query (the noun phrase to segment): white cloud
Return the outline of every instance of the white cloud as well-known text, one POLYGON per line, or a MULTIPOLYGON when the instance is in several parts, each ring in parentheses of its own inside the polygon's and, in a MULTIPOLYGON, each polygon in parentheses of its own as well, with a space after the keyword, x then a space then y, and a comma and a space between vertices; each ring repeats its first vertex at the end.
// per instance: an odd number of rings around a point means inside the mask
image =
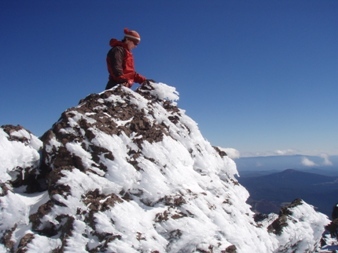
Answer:
POLYGON ((285 150, 277 150, 273 151, 255 152, 242 152, 241 157, 254 157, 265 156, 263 157, 270 156, 279 156, 294 155, 300 153, 292 149, 287 149, 285 150))
MULTIPOLYGON (((320 164, 323 165, 329 166, 333 164, 328 157, 333 156, 337 156, 338 154, 338 153, 334 153, 326 154, 328 153, 323 153, 323 151, 313 150, 309 151, 309 150, 289 149, 278 149, 276 150, 265 151, 257 152, 249 152, 247 151, 241 152, 241 158, 246 157, 251 157, 272 156, 290 156, 295 155, 310 156, 314 156, 319 157, 324 159, 324 161, 320 164)), ((319 165, 319 162, 317 162, 318 164, 316 165, 319 165)))
POLYGON ((333 163, 329 160, 329 156, 326 154, 321 154, 320 157, 323 158, 323 165, 331 166, 332 164, 333 163))
POLYGON ((296 154, 296 151, 292 149, 287 149, 285 150, 277 150, 276 149, 275 154, 280 155, 291 155, 296 154))
POLYGON ((227 153, 228 157, 230 157, 232 159, 236 159, 240 157, 240 152, 237 150, 233 148, 222 148, 218 147, 222 150, 227 153))
POLYGON ((303 157, 301 162, 302 164, 302 165, 310 167, 311 166, 316 166, 318 165, 306 157, 303 157))

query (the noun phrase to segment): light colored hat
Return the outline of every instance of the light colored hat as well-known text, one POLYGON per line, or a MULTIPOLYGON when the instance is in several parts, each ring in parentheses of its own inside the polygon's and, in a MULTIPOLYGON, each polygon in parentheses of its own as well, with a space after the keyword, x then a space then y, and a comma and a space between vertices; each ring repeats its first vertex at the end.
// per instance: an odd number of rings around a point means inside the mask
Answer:
POLYGON ((128 30, 130 29, 126 28, 124 30, 125 37, 132 40, 137 44, 139 43, 141 39, 139 33, 133 30, 128 30))

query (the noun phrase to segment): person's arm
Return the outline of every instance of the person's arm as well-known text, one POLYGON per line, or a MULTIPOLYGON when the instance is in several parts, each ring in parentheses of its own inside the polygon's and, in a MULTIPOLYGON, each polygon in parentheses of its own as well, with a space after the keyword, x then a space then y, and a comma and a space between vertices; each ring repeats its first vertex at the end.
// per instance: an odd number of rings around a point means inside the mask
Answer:
POLYGON ((111 60, 111 65, 113 73, 116 78, 118 78, 123 75, 123 67, 124 53, 125 53, 123 48, 121 47, 116 47, 112 49, 112 50, 110 58, 111 60))
POLYGON ((134 82, 135 81, 137 83, 141 84, 145 82, 146 81, 146 77, 143 76, 135 72, 134 82))

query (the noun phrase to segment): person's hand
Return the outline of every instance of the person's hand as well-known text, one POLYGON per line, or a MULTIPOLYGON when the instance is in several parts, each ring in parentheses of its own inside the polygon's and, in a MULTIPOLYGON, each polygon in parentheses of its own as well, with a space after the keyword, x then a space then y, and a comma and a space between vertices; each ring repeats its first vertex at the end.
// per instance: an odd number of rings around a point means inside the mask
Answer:
POLYGON ((142 84, 142 85, 147 84, 149 85, 150 83, 154 83, 156 82, 152 79, 146 79, 142 84))

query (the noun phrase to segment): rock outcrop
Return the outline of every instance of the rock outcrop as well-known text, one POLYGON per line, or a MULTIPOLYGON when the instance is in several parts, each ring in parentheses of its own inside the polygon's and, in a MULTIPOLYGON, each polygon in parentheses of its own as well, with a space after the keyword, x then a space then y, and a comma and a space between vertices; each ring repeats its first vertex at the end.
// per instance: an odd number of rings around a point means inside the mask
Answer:
POLYGON ((1 168, 4 176, 1 180, 0 221, 1 252, 109 252, 287 252, 289 235, 293 230, 293 236, 303 236, 303 240, 295 240, 292 244, 293 250, 299 246, 307 252, 317 248, 320 236, 329 220, 323 215, 315 212, 312 207, 301 201, 288 212, 256 222, 252 211, 246 201, 249 194, 236 180, 236 165, 221 148, 213 146, 203 138, 195 122, 176 106, 178 95, 174 88, 162 84, 143 86, 135 92, 124 87, 117 87, 98 94, 92 94, 80 101, 79 105, 63 112, 59 120, 39 139, 21 127, 3 126, 0 130, 0 137, 8 147, 8 156, 2 160, 7 162, 1 168), (307 222, 306 215, 299 215, 299 212, 310 212, 312 221, 307 222))

